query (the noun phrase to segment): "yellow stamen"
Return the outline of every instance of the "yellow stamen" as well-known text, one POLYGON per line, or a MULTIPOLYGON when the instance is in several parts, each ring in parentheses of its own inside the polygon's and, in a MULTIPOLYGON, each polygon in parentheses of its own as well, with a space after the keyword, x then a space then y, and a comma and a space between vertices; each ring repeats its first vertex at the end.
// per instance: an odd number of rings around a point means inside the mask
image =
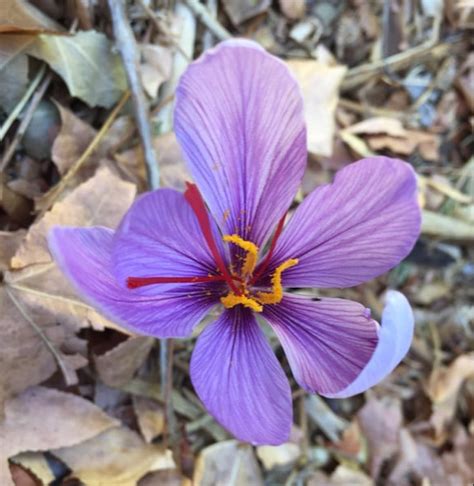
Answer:
POLYGON ((253 272, 257 263, 258 258, 258 254, 259 248, 254 243, 243 239, 239 236, 235 234, 231 235, 224 235, 223 240, 229 243, 233 243, 247 252, 243 266, 241 272, 243 277, 250 276, 253 272))
POLYGON ((298 259, 289 259, 284 262, 276 268, 274 272, 271 280, 272 286, 272 292, 258 292, 256 295, 256 299, 263 304, 274 304, 278 303, 282 300, 283 296, 283 289, 281 279, 282 272, 298 264, 298 259))
POLYGON ((229 294, 221 298, 221 301, 224 306, 229 309, 235 306, 240 304, 251 309, 256 312, 262 312, 263 306, 253 299, 245 296, 246 295, 237 295, 231 292, 229 294))

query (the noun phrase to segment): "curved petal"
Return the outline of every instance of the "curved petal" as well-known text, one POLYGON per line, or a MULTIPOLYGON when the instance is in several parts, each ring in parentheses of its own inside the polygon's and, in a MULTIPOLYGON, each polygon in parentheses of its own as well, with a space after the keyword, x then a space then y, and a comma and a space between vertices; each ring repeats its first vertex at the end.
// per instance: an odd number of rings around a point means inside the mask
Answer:
MULTIPOLYGON (((112 265, 114 273, 121 284, 125 286, 128 277, 182 277, 205 276, 215 271, 216 264, 202 233, 197 218, 182 193, 171 189, 161 189, 145 194, 137 199, 126 214, 116 232, 112 252, 112 265)), ((175 287, 175 285, 154 285, 153 293, 157 293, 175 287)), ((215 240, 222 253, 222 241, 215 231, 215 240)))
POLYGON ((225 234, 237 233, 243 238, 261 245, 288 208, 300 183, 306 163, 306 134, 304 122, 302 98, 297 83, 283 62, 263 50, 258 44, 243 40, 232 40, 220 44, 215 48, 206 52, 199 60, 191 64, 181 79, 176 93, 175 130, 193 176, 215 219, 225 234))
POLYGON ((410 165, 399 160, 382 157, 371 157, 349 165, 337 173, 333 183, 315 189, 296 210, 278 242, 273 260, 273 267, 290 258, 299 258, 299 264, 283 273, 284 286, 303 287, 347 287, 356 285, 382 274, 397 264, 409 253, 419 236, 421 215, 417 200, 416 175, 410 165))
POLYGON ((346 398, 363 392, 381 381, 392 372, 405 356, 409 349, 413 338, 414 328, 414 317, 410 306, 406 298, 400 292, 394 291, 388 291, 386 295, 386 304, 382 316, 382 323, 379 333, 379 341, 372 357, 360 374, 352 383, 342 390, 336 393, 330 394, 324 395, 331 398, 346 398))
POLYGON ((218 296, 213 297, 215 287, 210 284, 185 286, 157 295, 140 294, 119 286, 111 270, 110 258, 114 234, 112 230, 103 227, 81 228, 56 227, 51 230, 48 237, 49 247, 56 262, 81 295, 110 319, 135 332, 162 338, 187 336, 218 300, 218 296))
POLYGON ((377 334, 378 324, 370 318, 370 311, 358 303, 342 299, 326 298, 316 301, 301 297, 285 295, 279 305, 268 305, 264 307, 263 317, 267 320, 279 338, 288 360, 296 381, 305 389, 325 395, 339 391, 354 381, 371 357, 378 341, 377 334))
POLYGON ((251 312, 237 307, 231 311, 226 311, 218 320, 207 327, 198 339, 191 360, 191 378, 197 393, 210 413, 227 429, 240 440, 256 444, 280 444, 288 439, 292 422, 291 389, 283 371, 251 312))

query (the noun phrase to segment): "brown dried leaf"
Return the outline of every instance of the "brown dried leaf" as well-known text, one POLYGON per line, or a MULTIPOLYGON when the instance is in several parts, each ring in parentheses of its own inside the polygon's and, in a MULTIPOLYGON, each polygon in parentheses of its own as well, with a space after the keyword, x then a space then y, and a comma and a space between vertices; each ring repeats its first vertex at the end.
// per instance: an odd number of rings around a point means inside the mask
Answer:
POLYGON ((357 123, 345 129, 343 132, 355 134, 384 134, 396 137, 405 137, 407 132, 400 120, 387 117, 372 117, 357 123))
POLYGON ((363 434, 368 441, 370 457, 370 467, 371 477, 377 478, 379 474, 384 462, 392 457, 397 453, 399 446, 399 433, 402 423, 402 419, 401 404, 399 400, 386 397, 379 400, 372 396, 358 413, 358 420, 363 434))
POLYGON ((460 355, 449 367, 443 367, 434 369, 430 377, 426 387, 426 391, 432 402, 433 411, 429 421, 434 425, 436 435, 439 437, 442 433, 444 429, 452 420, 456 411, 457 399, 460 389, 464 381, 469 378, 474 376, 474 354, 460 355))
POLYGON ((250 484, 257 486, 264 484, 258 464, 252 449, 248 445, 240 444, 234 440, 230 440, 216 443, 202 450, 196 462, 193 479, 193 483, 202 486, 227 485, 231 483, 236 486, 246 486, 250 484))
POLYGON ((9 35, 5 34, 2 34, 0 45, 0 71, 11 61, 23 51, 32 43, 35 41, 35 37, 31 35, 23 35, 13 34, 9 35))
POLYGON ((41 451, 61 447, 68 447, 85 441, 117 425, 117 421, 111 418, 90 402, 77 396, 55 390, 42 387, 32 387, 17 397, 8 401, 5 408, 5 419, 0 425, 0 442, 2 446, 0 450, 0 485, 5 486, 12 484, 8 470, 7 459, 23 451, 41 451))
POLYGON ((133 399, 133 406, 140 430, 146 442, 151 443, 154 439, 162 434, 165 424, 164 409, 162 405, 151 399, 142 397, 134 396, 133 399))
POLYGON ((61 26, 49 18, 38 9, 26 0, 3 0, 0 4, 0 33, 29 33, 33 34, 42 32, 59 33, 64 30, 61 26))
POLYGON ((135 196, 136 189, 134 185, 122 180, 110 170, 106 168, 102 168, 90 179, 76 188, 62 200, 56 203, 51 210, 41 219, 32 225, 25 240, 12 260, 12 267, 18 269, 34 264, 51 262, 46 240, 48 231, 54 226, 58 225, 79 226, 100 225, 115 227, 131 204, 135 196))
POLYGON ((53 450, 52 453, 72 469, 72 476, 88 486, 103 486, 107 484, 118 486, 135 486, 140 479, 151 471, 166 469, 174 469, 175 465, 170 450, 163 451, 160 447, 145 443, 138 434, 124 427, 110 429, 87 441, 75 446, 53 450))
POLYGON ((317 61, 307 60, 289 60, 287 64, 299 83, 303 95, 308 136, 308 150, 318 155, 331 156, 333 149, 333 141, 335 129, 335 111, 339 97, 339 86, 346 73, 346 66, 328 66, 317 61))
POLYGON ((111 387, 121 387, 130 381, 138 369, 143 363, 147 357, 154 343, 154 339, 149 337, 141 336, 135 336, 127 339, 111 350, 102 355, 95 355, 93 358, 95 368, 101 381, 105 384, 111 387))
POLYGON ((172 70, 173 54, 170 48, 152 44, 141 44, 140 49, 142 60, 140 64, 140 72, 142 84, 146 92, 151 98, 155 99, 158 95, 158 91, 163 82, 167 81, 171 74, 172 70))
POLYGON ((8 232, 0 231, 0 272, 10 269, 10 261, 13 256, 16 252, 21 242, 26 234, 26 230, 20 230, 13 232, 8 232))
POLYGON ((223 6, 233 24, 237 26, 243 22, 256 16, 266 11, 270 7, 271 1, 269 0, 223 0, 223 6))

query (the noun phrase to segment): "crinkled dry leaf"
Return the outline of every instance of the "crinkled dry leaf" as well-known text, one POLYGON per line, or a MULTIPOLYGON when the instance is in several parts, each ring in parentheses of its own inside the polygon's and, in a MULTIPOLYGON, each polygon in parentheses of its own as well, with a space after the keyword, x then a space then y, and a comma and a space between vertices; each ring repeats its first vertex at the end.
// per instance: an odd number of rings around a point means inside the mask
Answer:
POLYGON ((317 61, 307 60, 290 60, 286 63, 297 79, 303 94, 306 125, 307 123, 308 150, 318 155, 328 156, 332 154, 335 129, 335 111, 339 97, 339 86, 346 73, 346 66, 328 66, 317 61))
POLYGON ((95 355, 93 359, 96 370, 101 381, 105 384, 111 387, 119 387, 124 385, 130 381, 137 370, 143 363, 147 357, 154 343, 154 339, 149 337, 141 336, 135 336, 127 339, 114 348, 102 355, 95 355))
POLYGON ((143 397, 135 396, 133 398, 133 405, 136 418, 142 435, 147 442, 150 443, 157 437, 163 433, 164 425, 165 424, 164 409, 162 405, 151 399, 143 397))
POLYGON ((62 200, 56 203, 51 210, 41 219, 31 226, 27 236, 12 261, 12 267, 18 269, 29 265, 41 263, 49 263, 51 260, 47 245, 47 233, 55 225, 81 226, 100 225, 115 227, 131 204, 135 196, 136 190, 134 185, 122 180, 108 168, 100 168, 94 176, 76 188, 62 200))
POLYGON ((79 32, 73 36, 68 37, 62 36, 40 35, 38 39, 28 50, 29 54, 46 62, 63 78, 69 89, 70 94, 79 98, 91 106, 100 106, 109 108, 117 102, 126 88, 126 78, 119 55, 113 49, 111 43, 104 34, 91 30, 79 32))
POLYGON ((5 408, 5 420, 0 423, 0 442, 2 446, 0 450, 0 485, 5 486, 12 484, 8 470, 7 459, 21 452, 28 451, 41 451, 78 444, 95 436, 118 424, 116 420, 111 418, 90 402, 72 394, 42 387, 32 387, 20 395, 8 401, 5 408))
POLYGON ((269 0, 223 0, 223 5, 229 17, 234 25, 238 25, 243 22, 264 12, 270 7, 271 1, 269 0))
POLYGON ((460 355, 449 367, 437 368, 433 370, 428 382, 426 389, 428 396, 431 397, 433 410, 430 420, 434 427, 436 435, 440 436, 446 427, 452 420, 456 411, 457 399, 460 389, 464 381, 470 377, 474 377, 474 354, 460 355))
POLYGON ((13 34, 9 35, 5 34, 2 34, 0 45, 0 70, 3 70, 7 64, 23 51, 31 44, 35 41, 35 36, 29 35, 23 35, 13 34))
POLYGON ((377 478, 380 472, 383 463, 397 453, 399 446, 399 433, 402 423, 402 417, 401 404, 399 400, 386 397, 379 400, 372 396, 358 413, 358 420, 363 434, 367 439, 369 447, 371 477, 377 478))
POLYGON ((135 486, 139 480, 149 472, 164 469, 175 469, 175 464, 170 450, 164 450, 154 445, 145 443, 138 434, 127 428, 122 427, 111 429, 87 441, 75 446, 55 450, 51 452, 72 469, 72 476, 88 486, 102 486, 106 485, 123 486, 135 486))
POLYGON ((235 440, 231 440, 216 443, 202 450, 196 462, 193 479, 193 484, 204 486, 224 486, 230 484, 237 486, 246 486, 250 484, 254 486, 264 485, 258 464, 252 449, 249 445, 240 444, 235 440))
POLYGON ((299 445, 290 442, 275 446, 260 446, 256 448, 257 456, 262 463, 265 469, 269 470, 275 467, 282 467, 291 465, 297 461, 301 454, 301 449, 299 445))
POLYGON ((23 468, 29 471, 43 484, 48 485, 56 479, 48 464, 47 460, 42 452, 23 452, 9 459, 11 462, 21 465, 23 468))
POLYGON ((25 0, 3 0, 0 4, 0 33, 25 33, 54 32, 58 33, 64 31, 62 27, 44 14, 32 4, 25 0))
POLYGON ((26 230, 20 230, 13 232, 8 232, 0 231, 0 272, 6 270, 10 268, 10 261, 13 256, 16 252, 21 242, 26 234, 26 230))
POLYGON ((142 84, 146 92, 151 98, 155 99, 158 95, 158 91, 163 82, 167 81, 171 75, 173 58, 173 54, 170 48, 158 45, 150 44, 141 44, 140 49, 142 60, 139 71, 141 76, 142 84))

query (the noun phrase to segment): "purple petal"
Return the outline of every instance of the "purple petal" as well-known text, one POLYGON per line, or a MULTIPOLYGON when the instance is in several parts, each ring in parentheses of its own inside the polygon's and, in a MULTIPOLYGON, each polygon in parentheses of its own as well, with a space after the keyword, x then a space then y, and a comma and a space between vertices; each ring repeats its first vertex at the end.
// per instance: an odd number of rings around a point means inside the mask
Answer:
POLYGON ((193 176, 222 231, 227 234, 238 233, 241 237, 261 245, 288 208, 300 183, 306 163, 306 136, 302 100, 297 83, 283 62, 265 52, 261 47, 250 41, 234 40, 222 43, 191 64, 181 79, 176 93, 175 130, 193 176))
POLYGON ((370 318, 370 311, 358 303, 342 299, 326 298, 316 301, 301 297, 285 295, 280 304, 265 306, 263 316, 269 323, 279 338, 288 360, 296 381, 305 389, 322 394, 334 393, 346 387, 355 380, 372 356, 378 340, 377 334, 378 324, 370 318))
POLYGON ((283 273, 283 285, 298 287, 347 287, 356 285, 382 274, 399 263, 411 250, 420 233, 420 210, 417 200, 416 175, 410 165, 399 160, 382 157, 371 157, 349 165, 338 173, 333 183, 315 189, 296 210, 278 242, 273 261, 273 266, 290 258, 299 258, 299 264, 283 273))
POLYGON ((226 311, 218 320, 207 327, 198 339, 191 360, 191 378, 197 393, 210 413, 227 429, 240 440, 256 444, 280 444, 288 439, 292 422, 291 389, 283 371, 251 312, 239 306, 231 311, 226 311))
POLYGON ((111 270, 111 253, 114 235, 112 230, 100 227, 80 228, 56 227, 50 231, 48 240, 50 249, 57 264, 84 298, 100 310, 110 319, 135 332, 162 338, 188 336, 194 327, 209 311, 218 300, 218 296, 213 297, 205 294, 213 292, 211 284, 201 285, 182 286, 156 296, 129 290, 119 286, 111 270))
MULTIPOLYGON (((112 250, 112 263, 114 273, 121 284, 125 286, 128 277, 183 277, 206 276, 210 273, 216 273, 216 264, 200 229, 197 218, 182 193, 169 189, 161 189, 146 194, 137 199, 126 214, 117 230, 112 250)), ((158 293, 176 285, 155 285, 153 292, 158 293)), ((216 231, 215 240, 222 252, 222 241, 216 231)))
POLYGON ((386 304, 382 316, 382 324, 378 334, 379 341, 372 357, 360 374, 351 384, 339 392, 324 395, 333 398, 346 398, 361 393, 380 382, 394 370, 409 350, 413 338, 414 328, 414 317, 410 306, 406 298, 400 293, 396 291, 388 291, 386 295, 386 304))

